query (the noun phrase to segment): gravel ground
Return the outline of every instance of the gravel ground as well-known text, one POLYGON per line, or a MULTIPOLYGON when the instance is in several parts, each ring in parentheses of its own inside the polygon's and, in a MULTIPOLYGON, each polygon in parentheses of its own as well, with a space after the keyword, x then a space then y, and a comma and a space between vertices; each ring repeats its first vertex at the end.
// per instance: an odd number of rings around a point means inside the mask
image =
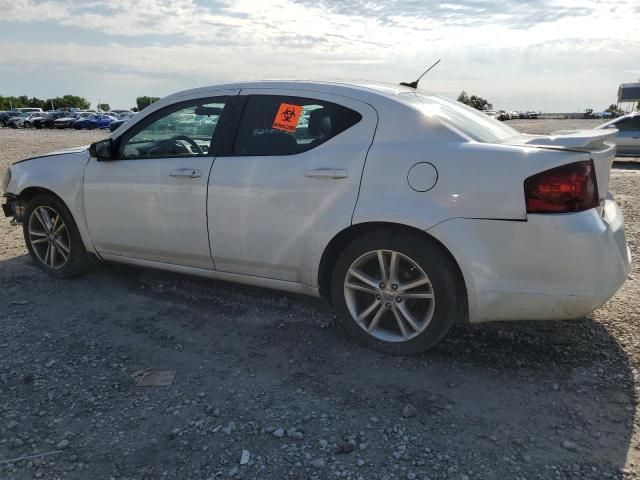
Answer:
MULTIPOLYGON (((602 308, 580 321, 505 323, 455 327, 441 344, 425 355, 403 358, 380 355, 354 344, 335 323, 331 309, 320 300, 170 274, 106 265, 81 278, 63 281, 44 276, 28 259, 19 230, 0 218, 0 479, 201 479, 234 478, 257 479, 570 479, 637 478, 640 465, 636 413, 637 368, 640 357, 640 276, 636 268, 622 290, 602 308), (172 385, 144 387, 134 385, 131 374, 145 368, 177 371, 172 385)), ((0 175, 11 162, 31 155, 95 141, 105 132, 20 131, 0 129, 0 175)), ((636 258, 640 253, 640 171, 629 164, 613 170, 611 187, 626 216, 629 242, 636 258)))

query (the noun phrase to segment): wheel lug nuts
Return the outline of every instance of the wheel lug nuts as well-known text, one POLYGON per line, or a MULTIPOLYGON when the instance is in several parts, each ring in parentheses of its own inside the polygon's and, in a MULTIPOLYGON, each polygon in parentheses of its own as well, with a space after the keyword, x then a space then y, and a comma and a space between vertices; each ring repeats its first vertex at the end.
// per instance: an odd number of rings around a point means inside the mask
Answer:
POLYGON ((377 294, 376 297, 377 300, 379 300, 383 297, 379 294, 377 294))
POLYGON ((386 303, 386 308, 391 308, 391 303, 386 303))
POLYGON ((395 299, 397 303, 401 303, 402 302, 402 298, 398 296, 399 297, 395 297, 397 298, 395 299))
POLYGON ((380 288, 383 289, 385 288, 385 283, 381 282, 379 285, 380 288))
POLYGON ((393 290, 397 290, 398 289, 398 285, 396 284, 392 284, 392 286, 391 286, 393 290))

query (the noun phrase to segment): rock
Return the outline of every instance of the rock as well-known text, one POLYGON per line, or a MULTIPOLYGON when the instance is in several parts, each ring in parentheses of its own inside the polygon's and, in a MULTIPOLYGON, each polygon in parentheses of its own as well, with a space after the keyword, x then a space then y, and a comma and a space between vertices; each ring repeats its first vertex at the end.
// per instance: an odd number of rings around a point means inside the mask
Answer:
POLYGON ((415 473, 411 472, 408 472, 407 475, 407 480, 416 480, 417 477, 415 473))
POLYGON ((418 413, 416 408, 412 405, 408 404, 403 408, 402 415, 405 418, 409 418, 414 416, 418 413))
POLYGON ((562 443, 562 447, 570 451, 574 451, 574 452, 578 450, 578 447, 576 443, 572 441, 568 440, 564 440, 562 443))
POLYGON ((319 441, 321 449, 326 449, 328 445, 328 442, 326 440, 322 439, 319 441))
POLYGON ((12 430, 16 428, 19 425, 17 421, 13 420, 12 420, 7 423, 6 427, 8 430, 12 430))
POLYGON ((240 464, 241 465, 245 465, 249 462, 250 456, 250 452, 247 450, 243 450, 241 455, 240 464))
POLYGON ((324 459, 315 459, 310 462, 310 465, 315 468, 320 469, 324 468, 326 464, 324 459))
POLYGON ((360 459, 357 462, 357 466, 360 467, 364 466, 366 462, 364 460, 360 459))
POLYGON ((228 477, 232 477, 236 476, 239 472, 239 470, 237 466, 233 466, 228 472, 228 477))
POLYGON ((349 441, 345 441, 338 445, 338 446, 335 453, 337 454, 344 453, 348 454, 354 451, 355 447, 354 443, 349 441))
POLYGON ((298 431, 297 431, 293 433, 293 438, 297 440, 303 440, 304 438, 304 434, 302 432, 298 431))
POLYGON ((234 432, 236 431, 236 426, 234 422, 232 421, 230 421, 227 426, 222 429, 223 433, 227 435, 229 435, 234 432))
POLYGON ((24 442, 19 438, 15 438, 11 443, 11 448, 16 449, 21 448, 24 444, 24 442))
POLYGON ((60 450, 66 449, 69 445, 69 441, 65 439, 64 439, 57 443, 56 448, 60 450))
POLYGON ((273 431, 273 436, 277 438, 281 438, 284 436, 285 432, 283 428, 277 428, 277 429, 273 431))

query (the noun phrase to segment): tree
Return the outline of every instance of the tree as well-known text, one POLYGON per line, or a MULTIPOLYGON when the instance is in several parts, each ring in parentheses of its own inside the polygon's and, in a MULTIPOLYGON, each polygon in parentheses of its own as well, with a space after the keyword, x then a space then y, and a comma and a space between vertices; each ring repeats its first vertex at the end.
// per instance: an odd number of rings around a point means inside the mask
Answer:
POLYGON ((138 110, 142 110, 153 103, 159 100, 159 97, 140 96, 142 97, 137 97, 136 100, 138 110))
POLYGON ((52 102, 53 104, 53 108, 65 108, 76 107, 82 109, 90 109, 90 103, 83 97, 72 95, 65 95, 62 97, 51 98, 44 100, 34 97, 30 98, 25 95, 16 97, 12 96, 6 97, 0 96, 0 110, 8 110, 12 108, 22 108, 26 107, 41 108, 46 110, 52 108, 52 102))
POLYGON ((485 99, 475 95, 469 96, 466 91, 462 91, 456 100, 478 110, 491 110, 494 106, 485 99))
POLYGON ((624 111, 620 110, 616 104, 611 104, 605 111, 605 112, 609 112, 614 116, 620 116, 624 114, 624 111))
POLYGON ((107 103, 100 103, 98 106, 98 110, 107 111, 111 110, 110 107, 111 106, 107 103))

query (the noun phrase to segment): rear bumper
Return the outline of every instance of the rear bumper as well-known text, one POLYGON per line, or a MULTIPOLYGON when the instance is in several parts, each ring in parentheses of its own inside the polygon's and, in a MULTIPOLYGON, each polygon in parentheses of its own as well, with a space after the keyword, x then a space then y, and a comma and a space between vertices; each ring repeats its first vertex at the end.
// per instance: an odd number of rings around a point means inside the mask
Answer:
POLYGON ((460 265, 467 288, 469 303, 469 321, 475 323, 496 320, 550 320, 580 318, 598 308, 616 293, 623 284, 631 269, 631 255, 625 240, 623 215, 613 200, 607 200, 601 217, 595 209, 574 214, 542 215, 528 215, 527 221, 510 221, 467 219, 451 219, 434 227, 428 232, 447 246, 460 265))

